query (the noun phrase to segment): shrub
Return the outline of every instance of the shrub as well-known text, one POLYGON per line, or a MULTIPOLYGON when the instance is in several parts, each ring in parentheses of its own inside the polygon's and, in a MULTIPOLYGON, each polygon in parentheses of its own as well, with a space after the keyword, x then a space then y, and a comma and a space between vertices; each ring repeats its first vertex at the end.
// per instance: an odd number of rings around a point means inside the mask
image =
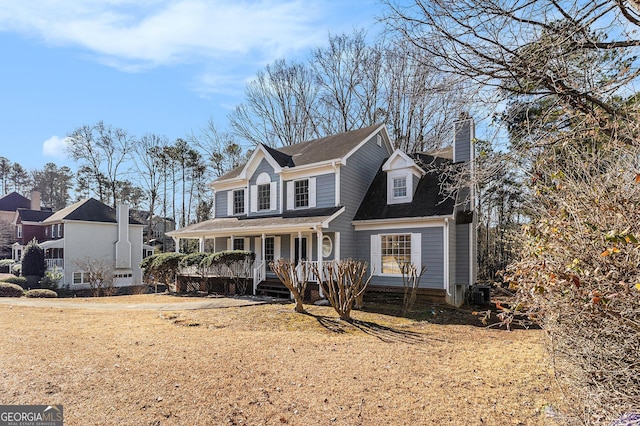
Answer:
POLYGON ((34 289, 26 292, 25 295, 28 298, 57 298, 58 294, 54 291, 49 289, 34 289))
POLYGON ((42 277, 35 275, 25 275, 22 277, 24 277, 26 281, 26 285, 25 289, 39 289, 40 287, 40 282, 42 278, 42 277))
POLYGON ((11 269, 15 262, 11 259, 3 259, 1 260, 0 261, 0 272, 8 273, 12 270, 11 269))
POLYGON ((27 281, 25 277, 8 277, 3 279, 1 282, 4 282, 18 285, 22 287, 22 288, 26 288, 27 284, 27 281))
POLYGON ((34 239, 29 242, 26 247, 22 259, 22 275, 27 276, 33 275, 39 277, 38 280, 45 275, 46 268, 46 264, 44 250, 42 249, 34 238, 34 239))
POLYGON ((13 266, 11 269, 11 273, 17 277, 21 275, 22 264, 18 263, 14 265, 13 266))
POLYGON ((18 285, 10 283, 4 282, 0 282, 0 297, 21 297, 24 292, 22 288, 18 285))

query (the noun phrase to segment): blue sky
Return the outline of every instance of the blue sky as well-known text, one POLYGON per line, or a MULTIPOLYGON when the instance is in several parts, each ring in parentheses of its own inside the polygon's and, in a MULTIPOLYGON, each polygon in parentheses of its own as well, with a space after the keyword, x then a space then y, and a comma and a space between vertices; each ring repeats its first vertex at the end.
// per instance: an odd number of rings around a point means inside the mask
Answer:
POLYGON ((30 170, 43 167, 46 162, 74 166, 64 155, 63 138, 79 126, 94 124, 101 120, 110 125, 125 129, 136 136, 151 133, 165 135, 172 141, 204 127, 210 117, 223 129, 228 111, 242 101, 244 86, 265 65, 283 57, 289 60, 306 57, 311 48, 325 44, 329 33, 351 32, 355 28, 364 28, 371 33, 378 32, 376 19, 383 11, 377 0, 137 0, 31 0, 27 1, 3 1, 0 7, 0 154, 30 170))

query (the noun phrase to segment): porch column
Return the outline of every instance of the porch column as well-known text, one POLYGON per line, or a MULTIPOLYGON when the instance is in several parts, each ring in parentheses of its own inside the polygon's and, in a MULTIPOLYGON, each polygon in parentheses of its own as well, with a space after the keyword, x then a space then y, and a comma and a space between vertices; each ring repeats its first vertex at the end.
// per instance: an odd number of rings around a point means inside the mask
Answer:
POLYGON ((266 278, 266 241, 265 243, 266 237, 264 233, 262 233, 261 236, 261 246, 262 266, 262 274, 263 278, 266 278))
POLYGON ((199 252, 201 252, 201 253, 205 251, 205 237, 203 236, 199 238, 199 252))
POLYGON ((181 252, 180 251, 180 239, 181 238, 173 236, 172 238, 174 242, 175 247, 174 251, 177 253, 181 252))
POLYGON ((324 299, 324 296, 321 282, 322 282, 324 277, 323 260, 323 254, 322 250, 323 240, 323 233, 321 229, 317 229, 317 265, 319 273, 318 278, 317 276, 319 291, 319 296, 324 299))
POLYGON ((298 231, 298 258, 299 262, 302 261, 302 235, 301 231, 298 231))

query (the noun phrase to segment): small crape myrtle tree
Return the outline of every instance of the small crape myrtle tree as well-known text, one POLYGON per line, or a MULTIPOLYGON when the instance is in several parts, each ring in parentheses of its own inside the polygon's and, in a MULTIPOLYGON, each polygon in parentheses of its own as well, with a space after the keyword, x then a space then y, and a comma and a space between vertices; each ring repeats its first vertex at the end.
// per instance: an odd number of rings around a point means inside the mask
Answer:
POLYGON ((304 295, 311 270, 311 268, 308 262, 301 262, 297 265, 293 262, 287 261, 284 257, 268 263, 271 269, 285 286, 293 295, 295 303, 295 312, 302 313, 306 312, 304 308, 303 301, 304 295))
POLYGON ((368 263, 351 259, 346 259, 338 262, 324 262, 321 267, 313 265, 312 270, 317 277, 327 298, 342 320, 351 322, 351 311, 355 303, 364 293, 371 279, 371 275, 365 279, 368 263))
POLYGON ((415 264, 408 262, 398 262, 402 274, 403 288, 403 310, 405 313, 413 309, 417 296, 417 290, 422 276, 426 270, 426 266, 422 266, 419 272, 415 264))

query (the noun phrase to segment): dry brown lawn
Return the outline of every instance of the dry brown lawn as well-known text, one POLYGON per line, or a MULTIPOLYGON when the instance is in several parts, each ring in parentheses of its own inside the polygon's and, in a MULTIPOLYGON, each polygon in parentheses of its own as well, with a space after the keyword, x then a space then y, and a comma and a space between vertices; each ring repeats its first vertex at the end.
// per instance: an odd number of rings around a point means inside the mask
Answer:
MULTIPOLYGON (((307 306, 310 315, 295 314, 290 303, 192 311, 124 310, 114 305, 114 309, 82 309, 87 300, 77 300, 78 307, 33 307, 0 305, 0 404, 63 404, 66 425, 282 425, 542 425, 555 424, 546 407, 556 406, 557 393, 542 345, 542 331, 518 330, 510 332, 467 325, 441 325, 364 312, 354 312, 355 324, 341 322, 330 307, 307 306)), ((131 296, 100 299, 100 303, 174 303, 177 299, 169 296, 131 296)))

